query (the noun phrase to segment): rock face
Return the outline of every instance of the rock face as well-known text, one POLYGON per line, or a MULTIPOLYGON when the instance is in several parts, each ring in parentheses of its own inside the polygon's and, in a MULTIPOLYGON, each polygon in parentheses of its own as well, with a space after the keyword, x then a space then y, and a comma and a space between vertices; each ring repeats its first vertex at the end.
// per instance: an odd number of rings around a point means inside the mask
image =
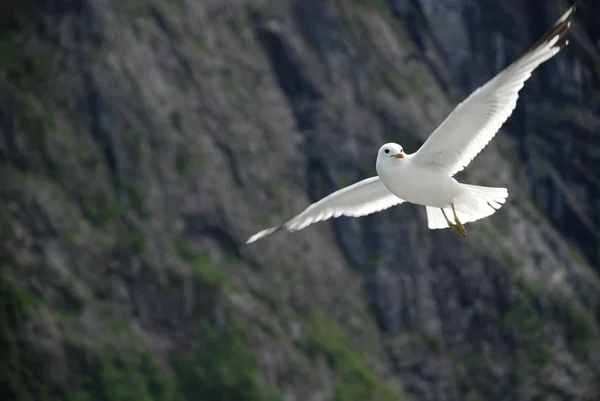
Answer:
POLYGON ((427 230, 424 208, 406 204, 362 219, 339 218, 246 246, 244 242, 255 231, 281 222, 340 187, 375 174, 375 153, 383 142, 396 141, 413 153, 459 101, 525 51, 569 6, 563 1, 370 0, 338 1, 297 0, 155 0, 151 1, 59 0, 49 4, 3 5, 0 45, 1 287, 2 392, 14 400, 337 400, 596 400, 600 391, 600 169, 600 46, 599 3, 581 0, 570 35, 571 46, 536 71, 523 90, 516 111, 493 141, 457 179, 469 183, 508 187, 509 201, 492 217, 467 226, 466 240, 449 230, 427 230))

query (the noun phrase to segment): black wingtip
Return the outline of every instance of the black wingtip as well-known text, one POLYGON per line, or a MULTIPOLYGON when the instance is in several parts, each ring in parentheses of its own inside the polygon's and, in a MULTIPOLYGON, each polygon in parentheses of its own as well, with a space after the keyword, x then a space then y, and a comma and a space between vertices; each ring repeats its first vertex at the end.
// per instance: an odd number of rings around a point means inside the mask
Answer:
POLYGON ((556 22, 550 31, 543 37, 542 42, 546 43, 552 41, 556 39, 556 44, 555 46, 561 49, 567 46, 568 42, 567 40, 561 41, 561 40, 568 31, 571 25, 572 18, 574 13, 576 9, 576 5, 572 5, 556 22))
POLYGON ((561 42, 555 46, 557 47, 561 50, 568 46, 569 42, 568 40, 563 40, 565 41, 561 42))

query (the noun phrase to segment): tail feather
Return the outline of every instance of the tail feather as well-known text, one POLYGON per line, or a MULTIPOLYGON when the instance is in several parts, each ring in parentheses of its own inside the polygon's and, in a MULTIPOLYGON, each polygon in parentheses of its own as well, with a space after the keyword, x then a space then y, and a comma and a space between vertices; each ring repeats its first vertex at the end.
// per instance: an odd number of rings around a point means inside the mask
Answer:
MULTIPOLYGON (((464 224, 478 220, 490 216, 504 204, 508 195, 507 188, 487 187, 465 184, 461 184, 469 190, 464 198, 459 198, 454 206, 459 220, 464 224)), ((448 228, 449 226, 440 208, 426 206, 428 225, 429 229, 439 229, 448 228)), ((452 223, 453 221, 453 213, 451 207, 445 207, 444 211, 452 223)))

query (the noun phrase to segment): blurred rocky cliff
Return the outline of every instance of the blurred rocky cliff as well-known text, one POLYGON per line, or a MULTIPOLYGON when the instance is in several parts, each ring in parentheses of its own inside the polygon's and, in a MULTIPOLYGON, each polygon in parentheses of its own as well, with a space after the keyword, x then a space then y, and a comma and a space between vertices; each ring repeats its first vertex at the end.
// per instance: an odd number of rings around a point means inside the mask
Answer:
POLYGON ((0 54, 0 260, 3 266, 0 287, 0 390, 11 400, 144 401, 148 400, 305 401, 598 400, 600 384, 600 2, 580 1, 569 36, 570 46, 536 71, 526 84, 514 114, 493 141, 458 178, 469 183, 508 187, 509 201, 492 217, 467 226, 466 240, 449 230, 427 230, 424 208, 406 204, 362 219, 338 218, 292 234, 283 233, 249 246, 243 243, 254 232, 287 219, 317 199, 345 185, 375 174, 375 153, 383 142, 396 141, 413 153, 456 104, 531 46, 571 4, 557 0, 126 0, 32 0, 1 5, 0 54))

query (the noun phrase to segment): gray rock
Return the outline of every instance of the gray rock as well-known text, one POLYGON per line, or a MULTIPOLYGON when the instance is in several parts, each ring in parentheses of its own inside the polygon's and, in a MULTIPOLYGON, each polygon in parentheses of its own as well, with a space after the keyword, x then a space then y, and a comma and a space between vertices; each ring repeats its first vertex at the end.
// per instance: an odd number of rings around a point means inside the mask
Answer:
MULTIPOLYGON (((449 230, 427 230, 424 208, 406 204, 362 219, 337 218, 293 234, 281 233, 248 247, 243 242, 254 232, 287 219, 330 192, 374 173, 375 152, 383 142, 396 141, 413 153, 458 102, 526 50, 567 7, 548 2, 475 2, 459 0, 329 1, 193 1, 115 2, 83 0, 61 3, 3 32, 0 71, 0 134, 3 289, 2 317, 26 311, 3 333, 14 349, 24 350, 15 378, 28 370, 43 386, 98 395, 117 384, 98 374, 103 358, 127 361, 140 347, 148 352, 164 374, 187 390, 179 359, 210 339, 201 322, 224 334, 236 322, 242 322, 246 343, 258 360, 260 383, 279 392, 286 401, 410 399, 432 401, 473 400, 593 400, 600 390, 599 309, 600 180, 598 164, 600 108, 598 4, 582 1, 576 14, 568 48, 538 70, 524 88, 516 110, 496 138, 458 178, 465 182, 508 187, 509 201, 492 217, 467 226, 468 238, 462 239, 449 230), (96 391, 85 377, 101 380, 96 391)), ((217 384, 183 391, 181 396, 260 399, 252 378, 237 383, 246 396, 217 384)), ((229 359, 225 350, 239 344, 222 333, 211 364, 255 374, 243 357, 229 359)), ((113 369, 126 384, 139 367, 113 369)), ((149 399, 167 397, 146 382, 149 399)), ((16 378, 13 386, 37 386, 16 378)), ((200 358, 188 366, 205 366, 200 358)))

